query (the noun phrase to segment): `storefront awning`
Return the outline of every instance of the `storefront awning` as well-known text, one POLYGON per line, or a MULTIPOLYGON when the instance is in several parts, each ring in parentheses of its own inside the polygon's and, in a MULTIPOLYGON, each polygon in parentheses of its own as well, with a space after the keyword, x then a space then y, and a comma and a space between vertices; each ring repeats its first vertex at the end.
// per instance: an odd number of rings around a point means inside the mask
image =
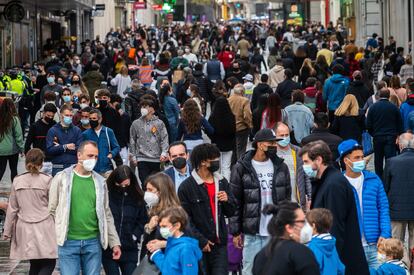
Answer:
POLYGON ((93 0, 22 0, 23 5, 25 6, 36 7, 36 5, 38 9, 41 9, 50 11, 54 11, 58 10, 63 11, 70 10, 74 10, 78 8, 83 9, 92 9, 93 7, 93 0))

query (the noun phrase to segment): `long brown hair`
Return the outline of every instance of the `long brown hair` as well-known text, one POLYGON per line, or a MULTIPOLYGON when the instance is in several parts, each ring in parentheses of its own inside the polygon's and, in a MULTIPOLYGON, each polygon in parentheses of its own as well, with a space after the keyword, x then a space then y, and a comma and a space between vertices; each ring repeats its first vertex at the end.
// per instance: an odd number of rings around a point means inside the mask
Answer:
POLYGON ((164 210, 168 208, 180 206, 180 202, 176 194, 173 182, 169 176, 162 172, 160 172, 155 174, 148 177, 146 181, 145 185, 150 184, 159 192, 159 200, 158 204, 151 208, 149 212, 150 217, 161 214, 160 213, 164 210))
POLYGON ((17 114, 15 106, 13 100, 10 98, 5 98, 1 104, 0 105, 0 139, 3 139, 4 137, 7 133, 13 126, 14 121, 14 117, 17 117, 17 114))
POLYGON ((189 99, 184 103, 183 107, 182 116, 182 120, 185 126, 188 133, 191 134, 196 132, 200 130, 201 128, 201 114, 197 104, 193 99, 189 99))

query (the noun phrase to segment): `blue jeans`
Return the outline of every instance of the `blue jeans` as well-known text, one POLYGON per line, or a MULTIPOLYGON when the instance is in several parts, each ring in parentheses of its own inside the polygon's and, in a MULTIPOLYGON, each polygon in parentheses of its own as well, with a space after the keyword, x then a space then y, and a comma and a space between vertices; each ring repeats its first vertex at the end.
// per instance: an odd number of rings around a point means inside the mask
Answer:
POLYGON ((59 266, 61 275, 78 275, 82 269, 82 275, 100 275, 101 270, 102 250, 100 242, 96 237, 95 239, 83 240, 69 240, 65 241, 64 245, 58 247, 59 266))
POLYGON ((377 249, 377 245, 376 243, 374 244, 370 244, 367 246, 363 246, 367 262, 370 269, 378 269, 380 265, 377 259, 378 250, 377 249))
POLYGON ((252 274, 252 270, 254 259, 256 255, 262 248, 266 246, 270 239, 271 238, 267 236, 251 235, 246 235, 248 234, 244 235, 243 257, 243 267, 242 274, 245 275, 250 275, 252 274))

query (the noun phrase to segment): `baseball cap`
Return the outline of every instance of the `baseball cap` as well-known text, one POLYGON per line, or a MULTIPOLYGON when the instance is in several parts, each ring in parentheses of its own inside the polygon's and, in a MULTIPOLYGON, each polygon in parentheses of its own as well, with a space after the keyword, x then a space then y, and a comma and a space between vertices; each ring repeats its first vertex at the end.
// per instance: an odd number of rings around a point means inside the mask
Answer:
POLYGON ((261 129, 255 134, 254 138, 254 142, 272 141, 278 141, 283 139, 281 139, 276 137, 276 136, 275 132, 271 129, 261 129))
POLYGON ((246 74, 243 78, 244 79, 242 80, 253 81, 253 76, 250 74, 246 74))
POLYGON ((363 148, 356 140, 352 139, 349 139, 342 142, 338 145, 339 159, 338 157, 337 161, 340 160, 346 155, 350 153, 355 150, 362 150, 363 148))

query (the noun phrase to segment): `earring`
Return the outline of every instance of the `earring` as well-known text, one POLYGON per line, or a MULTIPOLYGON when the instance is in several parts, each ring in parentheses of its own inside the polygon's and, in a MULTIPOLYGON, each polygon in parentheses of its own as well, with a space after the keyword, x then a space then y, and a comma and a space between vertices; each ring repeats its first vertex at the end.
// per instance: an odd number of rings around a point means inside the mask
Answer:
POLYGON ((289 238, 292 239, 293 239, 293 234, 289 234, 289 238))

